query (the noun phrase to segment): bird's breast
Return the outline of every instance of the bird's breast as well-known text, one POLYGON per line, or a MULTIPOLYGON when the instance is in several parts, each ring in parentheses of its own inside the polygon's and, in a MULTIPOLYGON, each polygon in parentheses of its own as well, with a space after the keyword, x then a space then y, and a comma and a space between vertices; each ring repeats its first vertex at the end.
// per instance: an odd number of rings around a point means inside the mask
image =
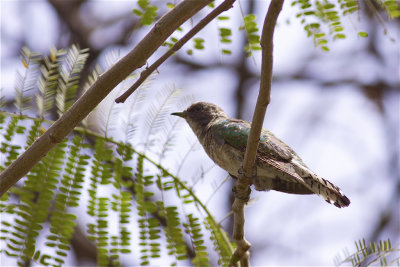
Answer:
POLYGON ((235 176, 239 175, 238 174, 238 170, 242 163, 244 156, 243 152, 234 148, 228 144, 224 142, 218 142, 210 135, 206 135, 202 137, 204 138, 199 138, 201 144, 209 157, 219 166, 225 170, 229 173, 235 176))

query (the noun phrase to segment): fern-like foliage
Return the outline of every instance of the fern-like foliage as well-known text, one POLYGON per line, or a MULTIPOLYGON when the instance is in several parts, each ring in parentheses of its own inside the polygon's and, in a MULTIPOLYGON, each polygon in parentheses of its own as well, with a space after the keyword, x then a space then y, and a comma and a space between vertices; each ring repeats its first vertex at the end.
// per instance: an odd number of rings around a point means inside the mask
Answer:
MULTIPOLYGON (((225 27, 219 26, 218 31, 219 29, 219 35, 221 44, 228 44, 232 43, 232 39, 231 38, 232 34, 232 30, 228 27, 225 27)), ((228 16, 218 16, 217 19, 220 22, 229 20, 231 18, 228 16)), ((230 49, 224 48, 220 51, 224 54, 229 55, 232 53, 230 49)))
MULTIPOLYGON (((332 37, 334 40, 339 39, 345 39, 346 37, 344 31, 343 18, 352 14, 360 10, 360 0, 338 0, 334 1, 326 0, 293 0, 291 4, 298 7, 301 10, 297 13, 296 17, 300 19, 308 36, 313 38, 315 45, 325 51, 329 51, 328 42, 328 37, 332 37)), ((388 1, 382 0, 379 1, 390 19, 392 19, 400 16, 400 7, 397 1, 388 1)), ((368 37, 367 33, 361 31, 357 33, 361 37, 368 37)), ((367 6, 373 7, 373 5, 368 5, 369 0, 366 0, 367 6)), ((377 15, 378 10, 371 10, 377 15)))
POLYGON ((78 46, 72 46, 69 50, 64 62, 60 67, 60 75, 58 85, 59 87, 57 91, 55 101, 56 99, 57 112, 59 116, 68 110, 73 103, 76 97, 76 93, 79 83, 80 74, 89 55, 88 53, 88 49, 84 49, 80 50, 78 46))
MULTIPOLYGON (((167 218, 168 223, 166 228, 164 229, 166 237, 167 245, 166 247, 168 251, 168 255, 172 255, 177 260, 186 260, 187 258, 185 243, 181 226, 181 222, 180 220, 178 211, 176 206, 165 207, 163 201, 158 201, 157 204, 159 206, 162 213, 161 214, 167 218)), ((176 261, 170 265, 177 265, 176 261)))
POLYGON ((328 33, 333 36, 333 39, 342 39, 346 38, 343 25, 341 20, 342 16, 349 15, 359 10, 359 3, 355 0, 327 1, 328 0, 320 1, 301 0, 297 1, 292 1, 293 6, 298 5, 301 11, 297 13, 296 17, 300 18, 306 32, 308 36, 313 38, 315 45, 321 47, 322 50, 329 51, 328 44, 327 34, 321 23, 328 26, 328 33))
POLYGON ((157 14, 158 7, 154 5, 151 5, 149 0, 138 0, 137 3, 139 8, 138 9, 134 9, 133 12, 134 14, 140 17, 142 25, 151 25, 155 20, 155 18, 157 14))
POLYGON ((49 223, 50 225, 50 233, 46 238, 46 246, 56 248, 56 255, 54 258, 54 265, 62 265, 65 263, 65 259, 70 249, 69 241, 71 240, 76 224, 76 215, 68 211, 68 207, 78 207, 84 180, 84 174, 85 168, 83 167, 88 165, 89 156, 80 153, 80 150, 84 148, 83 140, 81 136, 75 135, 69 144, 67 152, 69 155, 68 160, 65 162, 64 173, 60 181, 59 189, 56 194, 55 199, 54 206, 49 223))
POLYGON ((41 59, 41 55, 39 53, 33 52, 27 47, 23 47, 21 51, 21 56, 22 64, 25 70, 24 74, 17 72, 15 91, 16 91, 15 105, 21 115, 25 109, 30 108, 29 102, 31 99, 31 95, 28 93, 33 90, 35 86, 36 81, 41 59))
POLYGON ((129 222, 130 214, 132 211, 132 205, 133 195, 131 191, 127 190, 127 188, 132 188, 133 184, 131 180, 124 179, 124 177, 132 177, 132 167, 127 166, 123 163, 132 159, 132 151, 130 147, 119 144, 117 151, 120 156, 115 158, 114 171, 115 174, 113 183, 114 187, 118 189, 119 194, 112 194, 111 206, 112 210, 118 214, 118 226, 119 232, 116 234, 111 236, 112 241, 111 242, 110 257, 113 264, 117 266, 121 265, 119 259, 121 254, 126 254, 131 252, 131 249, 129 248, 131 239, 129 227, 129 222))
POLYGON ((59 77, 60 75, 59 68, 65 54, 65 49, 58 50, 54 47, 52 47, 49 56, 44 57, 43 62, 40 68, 41 72, 41 75, 38 82, 39 93, 36 96, 36 102, 39 115, 44 118, 46 112, 50 111, 53 106, 57 87, 58 87, 59 77))
POLYGON ((199 222, 199 218, 192 214, 188 214, 187 219, 187 223, 184 224, 186 233, 190 235, 193 246, 196 254, 196 258, 193 258, 192 263, 196 266, 210 266, 209 263, 208 254, 204 245, 204 241, 202 232, 201 223, 199 222))
POLYGON ((388 14, 390 19, 392 19, 400 17, 400 4, 398 1, 390 0, 379 0, 376 2, 379 2, 385 10, 387 14, 388 14))
POLYGON ((107 211, 108 209, 109 198, 105 197, 99 196, 99 185, 106 185, 110 183, 111 175, 110 165, 108 162, 112 156, 112 151, 106 147, 106 142, 104 139, 98 138, 95 144, 91 170, 89 191, 89 203, 87 213, 94 219, 94 223, 89 223, 88 226, 89 239, 95 242, 97 246, 97 261, 99 265, 104 266, 108 265, 109 261, 109 256, 107 247, 108 245, 108 237, 107 233, 108 221, 107 219, 108 215, 107 211))
POLYGON ((353 253, 351 253, 347 250, 344 251, 344 259, 339 254, 335 259, 335 265, 338 266, 350 263, 354 266, 375 266, 378 264, 381 266, 400 266, 400 248, 393 247, 389 239, 386 241, 381 240, 378 244, 376 242, 372 242, 367 245, 364 238, 355 243, 356 251, 353 253))
POLYGON ((215 251, 218 251, 219 257, 218 263, 224 266, 228 265, 230 259, 232 255, 231 256, 231 251, 232 247, 236 248, 236 244, 232 242, 229 242, 229 238, 226 233, 227 232, 220 231, 220 227, 219 224, 216 224, 212 217, 206 217, 205 220, 206 224, 206 228, 212 233, 210 238, 213 242, 215 251), (220 242, 220 240, 225 240, 225 242, 220 242))
MULTIPOLYGON (((34 167, 28 175, 23 186, 13 188, 11 192, 19 198, 20 203, 13 212, 16 216, 12 225, 12 229, 3 229, 10 234, 7 239, 8 255, 18 257, 18 265, 24 265, 40 253, 36 249, 37 238, 45 223, 50 215, 51 202, 57 186, 59 173, 65 154, 65 150, 66 142, 62 142, 54 149, 45 156, 41 162, 34 167)), ((4 225, 10 228, 11 224, 7 223, 4 225)), ((46 258, 51 258, 51 255, 46 255, 46 258)), ((63 253, 57 250, 58 255, 63 253)))
MULTIPOLYGON (((61 266, 67 264, 66 260, 71 251, 71 242, 77 223, 77 207, 86 210, 86 229, 88 238, 96 245, 97 266, 123 266, 121 255, 132 254, 137 264, 150 265, 163 255, 169 255, 167 260, 173 265, 187 264, 190 259, 194 265, 203 266, 209 264, 209 252, 215 250, 219 255, 220 263, 225 264, 227 255, 234 252, 226 234, 194 192, 187 184, 160 164, 173 142, 178 123, 167 121, 173 103, 178 99, 179 90, 173 88, 157 94, 158 102, 145 106, 141 104, 149 100, 148 95, 139 88, 132 97, 132 102, 116 111, 95 110, 101 114, 111 114, 114 125, 117 129, 125 129, 114 136, 108 128, 112 125, 104 120, 105 128, 98 131, 89 130, 90 121, 81 124, 73 133, 54 148, 19 182, 0 199, 1 224, 1 252, 24 267, 32 261, 39 265, 61 266), (214 248, 207 247, 206 235, 210 237, 214 248), (147 113, 142 125, 137 121, 147 113), (157 156, 157 160, 150 159, 150 155, 157 156), (136 110, 140 107, 139 117, 136 110), (195 257, 189 257, 193 252, 195 257)), ((6 168, 31 144, 41 135, 52 121, 44 118, 51 114, 62 115, 72 104, 76 97, 81 71, 88 55, 86 50, 74 46, 66 50, 51 49, 49 57, 31 52, 26 48, 22 51, 24 66, 28 74, 20 80, 16 90, 16 103, 20 114, 0 110, 0 170, 6 168), (28 98, 28 93, 37 95, 37 107, 28 98), (35 118, 22 113, 29 108, 29 113, 36 113, 35 118)), ((103 68, 97 66, 93 72, 83 90, 96 80, 103 68)))
POLYGON ((244 25, 240 27, 239 26, 239 30, 243 30, 245 31, 248 42, 248 43, 245 47, 245 52, 247 52, 247 55, 250 56, 252 55, 252 52, 261 50, 260 41, 260 36, 258 26, 256 22, 255 23, 256 15, 252 14, 247 14, 247 15, 243 17, 244 25))
POLYGON ((164 124, 171 112, 171 107, 176 101, 180 93, 180 90, 175 88, 169 88, 159 92, 156 97, 156 101, 151 104, 148 110, 146 117, 145 125, 148 131, 145 135, 144 147, 144 151, 150 147, 154 146, 159 144, 159 139, 155 137, 158 132, 162 130, 165 125, 164 124))

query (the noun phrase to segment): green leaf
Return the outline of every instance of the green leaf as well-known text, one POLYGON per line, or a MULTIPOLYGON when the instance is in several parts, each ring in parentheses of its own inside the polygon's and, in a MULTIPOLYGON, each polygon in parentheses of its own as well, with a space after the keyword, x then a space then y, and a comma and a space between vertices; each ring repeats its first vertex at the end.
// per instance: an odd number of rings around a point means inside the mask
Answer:
POLYGON ((330 9, 335 7, 335 5, 330 3, 328 3, 324 5, 324 9, 330 9))
POLYGON ((246 24, 246 22, 249 22, 254 21, 256 19, 256 15, 254 14, 248 14, 243 18, 246 24))
POLYGON ((347 7, 351 7, 358 6, 358 2, 356 1, 352 1, 348 0, 345 2, 345 6, 347 7))
POLYGON ((346 35, 344 34, 335 34, 334 37, 334 39, 345 39, 346 37, 346 35))
POLYGON ((253 44, 258 43, 260 43, 260 37, 257 35, 251 34, 248 36, 249 42, 249 43, 253 44))
POLYGON ((158 7, 156 6, 149 6, 145 11, 142 17, 141 21, 143 25, 150 25, 154 22, 155 18, 157 15, 158 7))
POLYGON ((229 36, 232 34, 231 31, 231 29, 227 28, 219 28, 220 34, 220 36, 224 37, 229 36))
POLYGON ((363 37, 363 38, 368 37, 368 33, 364 32, 358 32, 358 36, 363 37))
POLYGON ((194 45, 195 48, 200 50, 204 49, 204 47, 203 42, 204 44, 204 39, 200 38, 194 38, 193 40, 195 44, 194 45))
POLYGON ((226 38, 222 38, 221 41, 221 43, 232 43, 232 40, 226 38))
MULTIPOLYGON (((309 16, 316 15, 316 12, 314 11, 307 11, 303 13, 305 16, 309 16)), ((299 15, 301 15, 300 13, 299 15)))
POLYGON ((149 0, 138 0, 137 2, 140 8, 141 7, 142 9, 146 9, 149 5, 149 0))
POLYGON ((334 29, 335 32, 340 32, 344 30, 344 28, 340 26, 336 27, 334 29))
POLYGON ((222 21, 225 20, 229 20, 229 17, 227 16, 218 16, 217 19, 222 21))
POLYGON ((396 18, 400 17, 400 10, 392 10, 394 11, 390 11, 390 15, 392 19, 395 18, 396 18))

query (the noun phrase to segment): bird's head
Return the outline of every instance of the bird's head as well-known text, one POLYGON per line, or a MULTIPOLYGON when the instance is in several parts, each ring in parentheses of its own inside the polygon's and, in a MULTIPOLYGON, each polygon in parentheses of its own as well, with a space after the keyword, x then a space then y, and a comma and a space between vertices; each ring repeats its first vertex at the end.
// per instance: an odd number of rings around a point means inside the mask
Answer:
POLYGON ((227 116, 225 112, 219 107, 211 103, 201 102, 197 102, 188 107, 185 111, 172 113, 170 114, 184 118, 195 132, 198 129, 202 129, 206 128, 209 123, 217 119, 222 118, 226 118, 227 116))

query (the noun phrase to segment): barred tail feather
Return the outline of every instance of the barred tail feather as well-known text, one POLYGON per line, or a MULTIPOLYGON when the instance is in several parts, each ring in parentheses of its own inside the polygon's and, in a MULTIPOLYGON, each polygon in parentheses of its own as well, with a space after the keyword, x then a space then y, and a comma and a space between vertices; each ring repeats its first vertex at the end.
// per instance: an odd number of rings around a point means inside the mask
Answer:
POLYGON ((297 173, 304 181, 311 191, 325 199, 329 203, 334 205, 339 208, 346 207, 350 205, 350 201, 343 193, 339 188, 327 180, 320 177, 310 171, 310 170, 306 169, 301 165, 293 164, 295 168, 297 173))
POLYGON ((322 197, 329 203, 334 205, 339 208, 346 207, 350 205, 350 201, 342 192, 338 187, 334 185, 330 182, 324 179, 313 174, 306 176, 302 177, 306 183, 310 188, 313 192, 322 197))

